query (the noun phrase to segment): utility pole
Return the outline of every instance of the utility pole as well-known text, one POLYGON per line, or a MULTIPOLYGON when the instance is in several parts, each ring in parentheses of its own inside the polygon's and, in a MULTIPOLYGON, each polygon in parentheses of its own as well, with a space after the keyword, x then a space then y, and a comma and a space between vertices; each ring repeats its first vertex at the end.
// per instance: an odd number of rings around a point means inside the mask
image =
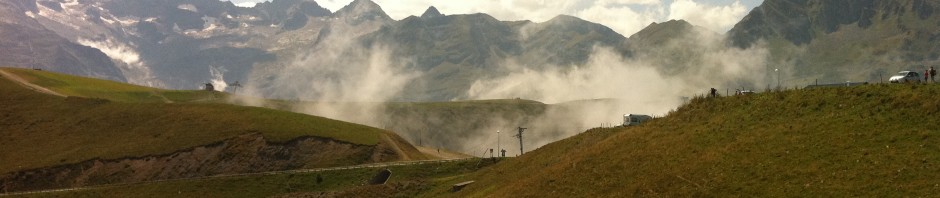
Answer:
POLYGON ((513 137, 517 137, 519 140, 520 151, 520 155, 524 153, 523 144, 523 138, 522 136, 523 132, 528 128, 518 127, 518 134, 513 137))
POLYGON ((36 70, 36 54, 33 48, 32 41, 30 38, 30 34, 26 34, 27 38, 27 43, 31 54, 30 61, 30 65, 31 69, 36 70))
POLYGON ((775 68, 774 70, 777 75, 777 90, 780 90, 780 78, 779 69, 775 68))
POLYGON ((497 150, 501 151, 502 150, 500 144, 500 132, 498 129, 497 134, 497 150))

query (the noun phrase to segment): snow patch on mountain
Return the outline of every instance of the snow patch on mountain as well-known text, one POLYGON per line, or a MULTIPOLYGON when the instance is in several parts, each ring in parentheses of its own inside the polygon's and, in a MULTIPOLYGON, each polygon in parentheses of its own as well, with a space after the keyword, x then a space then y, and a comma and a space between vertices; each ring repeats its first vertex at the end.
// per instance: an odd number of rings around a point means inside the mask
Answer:
POLYGON ((240 7, 250 8, 255 6, 258 3, 256 2, 242 2, 238 3, 234 3, 235 6, 240 7))
POLYGON ((177 6, 178 9, 185 10, 198 13, 199 12, 197 7, 195 5, 191 4, 181 4, 177 6))
POLYGON ((77 0, 67 0, 60 4, 64 7, 69 7, 80 6, 80 2, 77 0))
POLYGON ((88 20, 88 16, 85 16, 82 11, 75 8, 75 6, 81 6, 74 2, 65 2, 67 3, 62 3, 63 7, 63 12, 58 12, 50 8, 43 6, 38 6, 38 15, 45 18, 58 22, 62 25, 70 28, 75 30, 79 30, 82 28, 80 26, 72 21, 77 20, 88 20), (76 16, 72 16, 73 13, 76 16))

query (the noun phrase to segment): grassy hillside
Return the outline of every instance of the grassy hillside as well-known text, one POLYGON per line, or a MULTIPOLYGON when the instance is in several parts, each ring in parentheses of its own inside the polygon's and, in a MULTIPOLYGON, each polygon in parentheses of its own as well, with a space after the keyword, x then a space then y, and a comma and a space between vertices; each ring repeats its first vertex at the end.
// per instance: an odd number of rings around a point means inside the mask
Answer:
POLYGON ((203 102, 214 101, 219 101, 228 96, 221 92, 213 92, 193 90, 192 91, 178 90, 166 90, 129 84, 119 83, 113 81, 69 75, 65 74, 27 69, 9 68, 0 68, 5 71, 16 75, 23 79, 61 94, 69 96, 76 96, 88 98, 99 98, 113 101, 128 102, 188 102, 199 101, 203 102))
POLYGON ((550 196, 573 197, 615 197, 660 196, 696 197, 711 196, 789 196, 810 195, 830 197, 865 196, 933 196, 939 189, 936 178, 940 176, 940 137, 935 133, 940 132, 940 85, 871 85, 858 87, 799 90, 720 98, 698 98, 665 117, 657 119, 638 127, 591 130, 571 138, 553 143, 522 156, 483 170, 467 178, 478 182, 455 194, 435 194, 462 197, 539 197, 550 196))
MULTIPOLYGON (((416 151, 389 132, 370 127, 308 115, 255 107, 246 107, 214 103, 163 103, 137 97, 150 90, 165 94, 174 92, 43 72, 30 71, 27 75, 33 77, 36 83, 64 93, 115 100, 74 97, 63 98, 39 93, 25 88, 5 78, 0 79, 0 136, 0 173, 79 162, 94 158, 109 159, 170 153, 179 150, 212 143, 240 135, 257 133, 272 141, 282 142, 305 136, 322 137, 362 145, 375 145, 380 142, 383 135, 391 136, 392 142, 403 144, 401 150, 420 156, 416 151), (146 101, 142 102, 124 102, 120 101, 146 101)), ((11 69, 15 73, 22 74, 27 71, 11 69)), ((196 96, 190 95, 179 98, 192 98, 196 96)))

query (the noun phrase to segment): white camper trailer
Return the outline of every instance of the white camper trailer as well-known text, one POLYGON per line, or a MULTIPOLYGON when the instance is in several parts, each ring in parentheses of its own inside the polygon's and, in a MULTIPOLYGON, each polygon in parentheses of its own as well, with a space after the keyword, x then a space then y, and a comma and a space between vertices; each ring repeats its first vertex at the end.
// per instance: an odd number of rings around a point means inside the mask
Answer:
POLYGON ((624 117, 623 126, 635 126, 647 121, 647 120, 652 119, 652 117, 647 115, 631 114, 625 114, 624 117))

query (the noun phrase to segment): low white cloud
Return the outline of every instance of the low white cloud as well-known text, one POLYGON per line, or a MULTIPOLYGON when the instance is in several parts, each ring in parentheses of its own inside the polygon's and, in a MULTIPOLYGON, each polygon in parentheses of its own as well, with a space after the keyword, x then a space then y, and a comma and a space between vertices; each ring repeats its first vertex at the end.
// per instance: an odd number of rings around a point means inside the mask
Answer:
POLYGON ((684 19, 692 24, 704 27, 716 32, 724 32, 728 30, 739 21, 747 14, 748 8, 739 1, 736 1, 729 5, 709 5, 696 2, 692 0, 677 0, 670 5, 668 20, 669 19, 684 19))
POLYGON ((102 40, 100 41, 84 39, 79 39, 77 43, 87 46, 98 49, 116 62, 118 67, 122 72, 129 83, 154 87, 162 87, 164 84, 154 76, 150 68, 146 66, 144 62, 140 58, 139 54, 133 47, 117 42, 110 40, 102 40))
POLYGON ((213 86, 215 90, 221 91, 225 91, 228 86, 228 84, 224 79, 224 73, 228 71, 223 67, 219 66, 221 67, 210 66, 209 69, 210 74, 212 77, 210 82, 213 86))
MULTIPOLYGON (((683 103, 690 97, 703 95, 713 88, 732 91, 737 87, 750 89, 768 83, 767 63, 768 51, 762 43, 746 50, 727 46, 723 37, 703 32, 691 32, 665 44, 662 49, 671 49, 664 52, 652 52, 632 58, 625 58, 612 49, 597 46, 585 64, 567 66, 533 67, 511 61, 504 62, 501 66, 510 72, 504 75, 478 79, 467 92, 468 99, 495 99, 518 98, 534 100, 554 104, 553 108, 525 123, 505 121, 505 123, 537 126, 538 133, 529 133, 525 142, 528 148, 537 148, 548 143, 571 136, 594 127, 619 124, 624 114, 644 114, 663 116, 683 103), (662 59, 676 58, 673 52, 687 53, 688 61, 681 61, 666 65, 662 59), (675 73, 665 73, 664 66, 681 68, 675 73)), ((472 151, 473 145, 484 145, 494 142, 487 131, 471 133, 484 135, 470 136, 464 144, 472 151)))
POLYGON ((634 104, 634 110, 654 114, 663 114, 676 107, 680 102, 679 97, 691 95, 686 88, 684 79, 668 78, 660 74, 656 67, 640 60, 631 60, 625 59, 613 50, 598 47, 587 63, 581 66, 559 67, 550 67, 546 70, 539 70, 525 67, 515 63, 509 62, 503 65, 514 71, 507 75, 499 78, 476 81, 467 93, 470 99, 488 99, 519 98, 530 99, 550 103, 558 103, 571 101, 610 98, 617 98, 626 103, 634 104))
POLYGON ((77 43, 87 46, 99 49, 104 53, 113 59, 119 60, 125 63, 132 64, 136 64, 140 62, 140 58, 138 53, 131 47, 112 42, 110 40, 104 41, 96 41, 83 39, 79 39, 77 43))
POLYGON ((607 7, 601 6, 595 6, 578 12, 574 15, 583 19, 604 25, 622 34, 627 37, 641 30, 651 23, 659 21, 655 16, 659 14, 659 11, 655 10, 648 10, 642 14, 626 6, 615 7, 611 6, 607 7))
POLYGON ((656 5, 660 4, 660 0, 599 0, 598 3, 599 5, 608 6, 629 5, 656 5))

